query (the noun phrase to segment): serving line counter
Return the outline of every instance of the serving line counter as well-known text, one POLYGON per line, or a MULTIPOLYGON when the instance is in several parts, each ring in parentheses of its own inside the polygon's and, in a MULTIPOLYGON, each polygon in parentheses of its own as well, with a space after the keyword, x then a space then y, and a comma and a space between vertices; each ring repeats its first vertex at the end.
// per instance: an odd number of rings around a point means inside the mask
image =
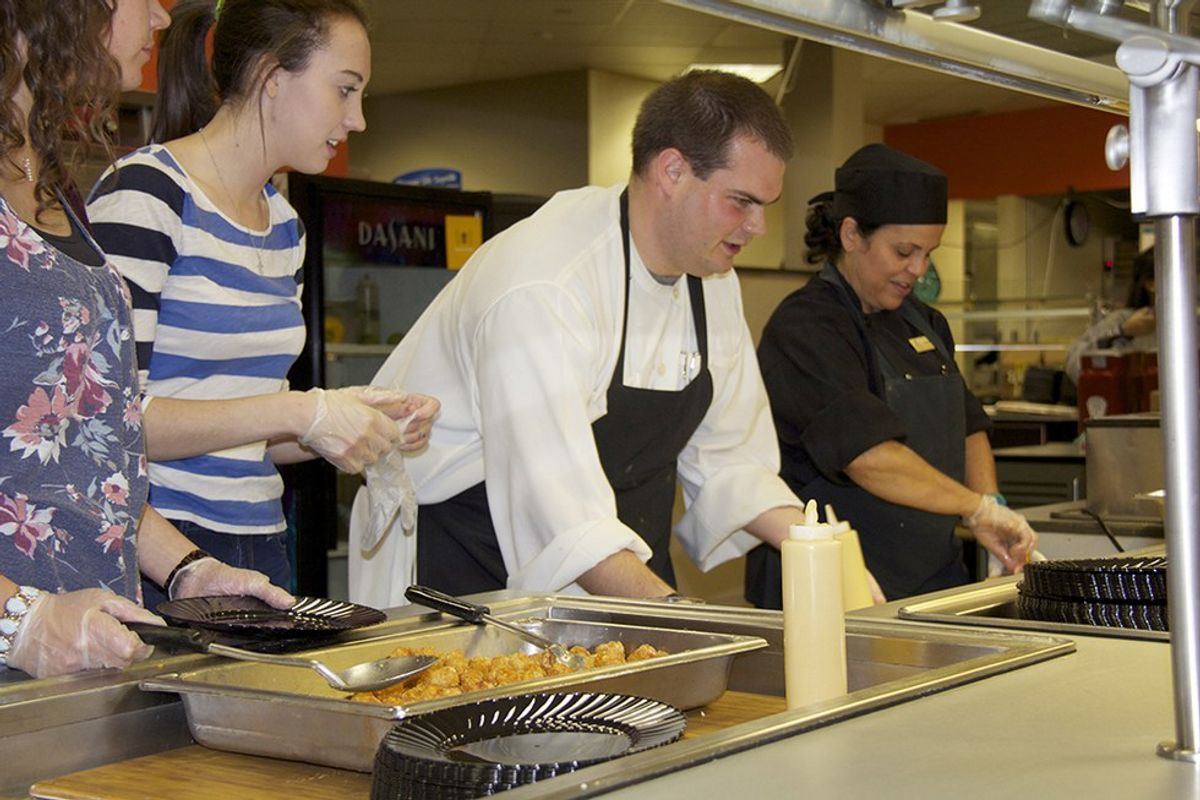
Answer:
MULTIPOLYGON (((1200 774, 1193 765, 1166 760, 1154 754, 1157 743, 1173 736, 1169 646, 1164 642, 1071 635, 1077 648, 1074 654, 1038 664, 748 750, 606 795, 614 800, 693 800, 698 797, 943 798, 1200 798, 1200 774)), ((529 788, 511 793, 511 800, 536 796, 529 788)), ((898 604, 873 610, 883 616, 897 613, 898 604)))
MULTIPOLYGON (((901 703, 925 701, 926 696, 1021 668, 1035 668, 1042 660, 1067 660, 1075 647, 1069 640, 1041 635, 913 625, 886 619, 852 621, 848 628, 847 647, 851 694, 828 703, 792 712, 783 711, 782 620, 780 613, 719 606, 683 606, 603 598, 515 597, 502 593, 480 596, 496 614, 517 621, 532 617, 564 623, 678 629, 761 639, 756 649, 738 653, 729 663, 726 693, 689 713, 693 731, 680 742, 620 759, 584 780, 585 789, 569 775, 526 788, 541 793, 589 793, 690 768, 699 763, 901 703)), ((160 672, 180 673, 196 694, 224 691, 240 678, 228 663, 207 657, 191 656, 142 664, 124 673, 97 674, 49 681, 12 682, 0 689, 0 728, 6 741, 4 787, 14 797, 34 782, 33 797, 118 798, 145 796, 148 779, 154 777, 154 794, 182 799, 245 789, 252 781, 270 797, 320 797, 333 777, 361 787, 370 783, 367 774, 188 747, 188 724, 174 693, 142 692, 137 682, 160 672), (91 764, 107 765, 66 775, 91 764), (156 719, 156 727, 143 723, 149 715, 156 719)), ((395 636, 442 634, 464 624, 417 610, 404 610, 388 622, 360 632, 357 642, 315 652, 331 660, 338 648, 358 659, 365 648, 391 648, 395 636)), ((320 736, 324 725, 309 714, 310 699, 291 697, 287 688, 278 698, 258 698, 280 707, 279 742, 266 745, 285 749, 300 736, 320 736)), ((222 730, 215 741, 238 749, 242 737, 222 730)), ((639 672, 619 675, 627 692, 636 691, 639 672)), ((354 704, 358 709, 338 713, 361 714, 365 722, 379 708, 354 704)), ((318 738, 316 750, 304 750, 310 762, 325 757, 318 738)), ((190 729, 202 741, 213 733, 208 724, 190 729)), ((246 687, 232 686, 233 708, 246 687)), ((251 731, 256 748, 265 743, 260 731, 251 731)), ((292 669, 287 679, 307 673, 292 669)), ((262 665, 238 664, 253 670, 262 665)))
MULTIPOLYGON (((1002 609, 1015 598, 1016 579, 1009 577, 854 612, 847 620, 850 695, 825 704, 788 713, 782 701, 782 618, 779 613, 721 606, 679 605, 598 598, 522 597, 503 592, 477 596, 499 615, 515 621, 535 617, 564 622, 663 627, 763 638, 766 646, 734 656, 721 700, 689 712, 689 732, 682 741, 505 793, 515 800, 536 797, 696 797, 727 789, 784 797, 803 791, 822 797, 902 796, 1061 797, 1067 790, 1119 796, 1200 797, 1195 768, 1154 756, 1154 745, 1173 734, 1169 647, 1164 637, 1116 638, 1070 627, 1013 622, 1002 609)), ((165 673, 219 683, 261 665, 236 664, 208 656, 155 658, 123 672, 93 673, 39 681, 0 671, 0 737, 5 742, 0 797, 32 797, 109 800, 142 797, 149 785, 178 800, 255 790, 263 797, 331 797, 365 795, 371 776, 345 769, 228 752, 195 745, 179 693, 144 691, 138 684, 165 673)), ((333 648, 357 659, 387 637, 449 633, 465 624, 413 607, 391 611, 388 622, 355 632, 333 648)), ((287 681, 306 676, 306 671, 289 670, 287 681)))
MULTIPOLYGON (((782 710, 781 619, 778 613, 714 606, 676 606, 592 598, 517 598, 501 593, 479 597, 502 615, 519 620, 532 610, 551 618, 619 624, 649 624, 763 637, 767 646, 734 658, 727 693, 717 704, 688 713, 693 733, 679 742, 505 793, 514 800, 536 797, 698 797, 726 790, 789 798, 803 792, 819 797, 906 796, 939 797, 998 796, 1060 797, 1067 791, 1090 791, 1100 796, 1200 797, 1195 769, 1154 756, 1154 745, 1171 734, 1169 651, 1166 642, 979 628, 897 619, 903 601, 853 614, 847 623, 851 694, 836 701, 791 712, 782 710)), ((32 783, 38 798, 120 798, 144 796, 149 783, 178 800, 258 788, 264 797, 337 797, 369 788, 367 774, 190 746, 186 717, 176 694, 140 691, 136 682, 160 672, 228 671, 229 664, 200 655, 145 662, 129 671, 42 681, 10 681, 0 686, 0 732, 5 742, 3 794, 22 797, 32 783)), ((356 648, 376 637, 446 626, 445 621, 417 609, 404 609, 383 625, 359 633, 356 648)))

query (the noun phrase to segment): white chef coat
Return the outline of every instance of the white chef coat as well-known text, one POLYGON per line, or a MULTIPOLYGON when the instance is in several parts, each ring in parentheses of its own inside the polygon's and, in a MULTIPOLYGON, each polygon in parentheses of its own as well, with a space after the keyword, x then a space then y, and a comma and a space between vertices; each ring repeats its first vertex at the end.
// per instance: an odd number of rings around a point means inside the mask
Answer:
MULTIPOLYGON (((484 480, 510 590, 581 593, 576 577, 612 554, 628 548, 645 561, 651 554, 643 539, 617 519, 615 498, 597 455, 591 424, 606 413, 606 397, 621 341, 624 269, 618 203, 622 186, 561 191, 533 215, 485 243, 427 309, 377 374, 372 384, 436 396, 442 405, 426 451, 405 460, 421 504, 444 501, 484 480)), ((704 570, 745 553, 760 541, 741 528, 769 508, 803 505, 778 476, 779 456, 775 430, 744 315, 737 277, 732 273, 703 279, 708 326, 709 366, 715 388, 711 406, 677 461, 687 511, 674 531, 690 557, 704 570)), ((648 271, 633 247, 625 367, 626 386, 676 391, 697 375, 686 367, 697 346, 686 281, 664 286, 648 271)), ((351 525, 351 595, 383 605, 399 604, 412 571, 414 541, 397 526, 366 552, 355 543, 370 539, 365 504, 356 502, 351 525)))

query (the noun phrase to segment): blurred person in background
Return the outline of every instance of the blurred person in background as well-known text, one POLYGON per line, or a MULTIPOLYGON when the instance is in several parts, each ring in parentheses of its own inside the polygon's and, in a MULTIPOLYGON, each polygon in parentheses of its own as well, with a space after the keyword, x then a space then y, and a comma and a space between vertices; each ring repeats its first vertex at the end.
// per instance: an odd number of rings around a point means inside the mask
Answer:
POLYGON ((1125 306, 1112 311, 1093 324, 1070 345, 1064 363, 1064 372, 1077 384, 1079 380, 1083 357, 1086 353, 1097 350, 1152 351, 1157 349, 1155 307, 1154 247, 1151 247, 1134 258, 1132 279, 1125 306))

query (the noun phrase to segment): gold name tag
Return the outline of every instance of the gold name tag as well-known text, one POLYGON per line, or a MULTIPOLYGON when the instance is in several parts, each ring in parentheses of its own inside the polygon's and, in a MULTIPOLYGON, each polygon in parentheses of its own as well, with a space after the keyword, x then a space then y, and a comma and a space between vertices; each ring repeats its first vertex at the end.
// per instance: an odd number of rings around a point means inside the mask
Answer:
POLYGON ((908 340, 915 351, 919 353, 927 352, 935 349, 934 344, 924 335, 912 337, 908 340))

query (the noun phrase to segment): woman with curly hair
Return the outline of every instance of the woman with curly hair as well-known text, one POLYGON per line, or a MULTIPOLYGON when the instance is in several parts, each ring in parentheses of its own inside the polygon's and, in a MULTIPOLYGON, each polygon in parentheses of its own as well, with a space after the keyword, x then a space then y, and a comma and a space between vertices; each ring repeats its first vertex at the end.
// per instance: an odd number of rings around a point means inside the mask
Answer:
POLYGON ((0 272, 0 363, 6 365, 0 395, 0 555, 0 664, 38 676, 127 665, 151 652, 122 622, 162 622, 141 606, 140 574, 167 588, 174 597, 249 593, 281 608, 294 600, 260 573, 231 567, 207 556, 147 504, 148 484, 129 300, 123 281, 62 198, 69 181, 64 131, 84 131, 101 140, 119 89, 135 88, 151 52, 153 33, 170 23, 158 0, 0 0, 0 272))

